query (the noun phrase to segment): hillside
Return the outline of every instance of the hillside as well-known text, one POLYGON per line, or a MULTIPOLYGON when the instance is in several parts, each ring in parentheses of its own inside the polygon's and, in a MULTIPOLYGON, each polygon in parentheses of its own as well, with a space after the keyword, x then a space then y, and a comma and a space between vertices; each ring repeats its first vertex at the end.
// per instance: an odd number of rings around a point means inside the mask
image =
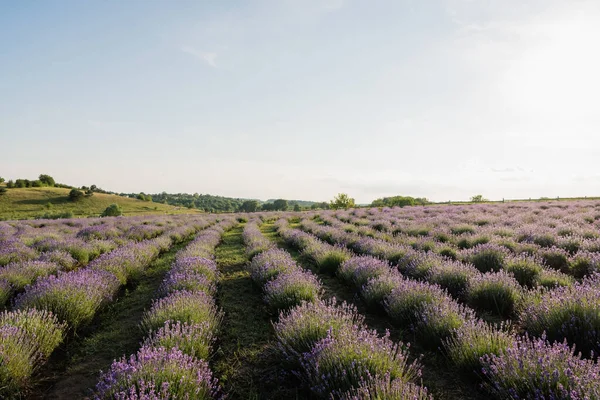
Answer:
POLYGON ((6 193, 0 196, 0 220, 22 219, 39 217, 45 214, 55 214, 72 212, 75 217, 90 216, 98 216, 111 204, 116 203, 122 207, 124 215, 137 215, 187 213, 198 213, 198 210, 191 210, 186 208, 150 202, 109 194, 96 193, 92 196, 84 198, 76 202, 70 201, 68 197, 70 189, 43 187, 41 188, 22 188, 8 189, 6 193))

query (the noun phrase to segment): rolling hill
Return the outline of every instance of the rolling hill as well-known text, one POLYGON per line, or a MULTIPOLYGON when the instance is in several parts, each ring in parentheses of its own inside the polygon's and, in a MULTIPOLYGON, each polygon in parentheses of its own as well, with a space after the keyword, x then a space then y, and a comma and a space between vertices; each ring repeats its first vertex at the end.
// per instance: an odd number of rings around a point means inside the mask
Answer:
POLYGON ((76 202, 71 201, 68 196, 70 190, 61 188, 49 187, 39 188, 20 188, 8 189, 4 194, 0 195, 0 220, 24 219, 29 218, 38 218, 45 214, 57 214, 71 212, 76 217, 98 216, 111 204, 116 203, 123 209, 123 215, 171 214, 180 213, 198 213, 198 210, 145 201, 109 194, 95 193, 90 197, 86 197, 76 202))

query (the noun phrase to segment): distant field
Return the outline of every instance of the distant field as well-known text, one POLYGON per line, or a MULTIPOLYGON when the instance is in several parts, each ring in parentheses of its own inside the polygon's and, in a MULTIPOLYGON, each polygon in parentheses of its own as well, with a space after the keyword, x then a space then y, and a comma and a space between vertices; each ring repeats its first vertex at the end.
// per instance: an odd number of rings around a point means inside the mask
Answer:
POLYGON ((149 202, 113 195, 96 193, 91 197, 84 198, 76 202, 72 202, 68 197, 70 189, 44 187, 37 188, 9 189, 4 195, 0 195, 0 220, 35 218, 47 213, 56 214, 71 211, 75 217, 92 216, 99 216, 110 204, 117 203, 123 210, 124 215, 143 215, 160 214, 199 213, 198 210, 172 206, 158 203, 149 202))

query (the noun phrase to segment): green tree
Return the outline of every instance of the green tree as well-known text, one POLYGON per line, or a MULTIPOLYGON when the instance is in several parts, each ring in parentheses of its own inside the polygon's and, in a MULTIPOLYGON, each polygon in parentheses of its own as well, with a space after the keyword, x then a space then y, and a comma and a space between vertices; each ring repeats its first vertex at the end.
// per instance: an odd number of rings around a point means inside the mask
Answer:
POLYGON ((1 177, 0 178, 0 184, 5 182, 5 179, 1 177))
POLYGON ((258 201, 254 200, 247 200, 242 203, 238 210, 238 211, 243 212, 254 212, 258 210, 259 206, 258 201))
POLYGON ((288 204, 287 200, 283 199, 278 199, 273 202, 274 210, 286 211, 288 208, 288 204))
POLYGON ((489 201, 482 196, 484 195, 479 194, 472 197, 471 198, 471 202, 479 203, 480 202, 484 202, 489 201))
POLYGON ((275 209, 274 203, 265 203, 261 205, 261 211, 274 211, 275 209))
POLYGON ((115 216, 119 216, 123 215, 121 207, 117 204, 113 203, 107 207, 101 215, 103 217, 115 216))
POLYGON ((342 208, 346 209, 355 207, 355 201, 354 199, 349 197, 348 194, 343 193, 339 193, 330 203, 330 208, 334 209, 338 209, 342 208))
POLYGON ((72 189, 69 193, 69 199, 72 201, 78 201, 84 197, 84 192, 77 189, 72 189))
POLYGON ((293 208, 294 211, 297 212, 301 211, 301 206, 300 208, 299 204, 296 203, 293 208))
POLYGON ((47 186, 54 187, 56 183, 54 179, 49 175, 45 174, 41 174, 38 179, 43 184, 47 186))
POLYGON ((15 185, 13 180, 9 180, 6 185, 8 189, 9 188, 14 188, 15 186, 15 185))
POLYGON ((8 190, 4 187, 0 187, 0 195, 5 195, 7 191, 8 190))

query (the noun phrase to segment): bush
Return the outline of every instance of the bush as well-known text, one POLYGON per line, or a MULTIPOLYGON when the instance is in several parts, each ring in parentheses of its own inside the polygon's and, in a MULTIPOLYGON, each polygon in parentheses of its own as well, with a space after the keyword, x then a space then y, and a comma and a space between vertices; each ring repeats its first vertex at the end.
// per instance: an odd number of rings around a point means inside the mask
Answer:
POLYGON ((387 376, 382 378, 378 378, 371 381, 362 383, 358 388, 349 390, 340 397, 340 400, 380 400, 384 399, 389 400, 433 400, 433 396, 428 394, 427 388, 399 379, 392 380, 387 376))
POLYGON ((543 337, 536 340, 520 339, 499 355, 487 355, 482 358, 483 367, 482 371, 488 382, 488 390, 502 399, 593 399, 600 398, 600 367, 591 360, 583 360, 574 354, 574 350, 564 343, 549 344, 543 337))
POLYGON ((569 261, 569 265, 570 273, 576 278, 580 279, 585 277, 596 272, 600 272, 600 254, 583 251, 578 251, 569 261))
POLYGON ((465 261, 469 262, 472 264, 481 272, 499 271, 504 267, 505 259, 508 255, 508 251, 504 247, 493 244, 480 244, 469 250, 466 250, 464 256, 465 261))
POLYGON ((477 374, 481 374, 481 358, 485 355, 499 355, 506 351, 508 347, 514 344, 515 338, 507 331, 505 326, 494 326, 477 319, 473 319, 468 321, 460 327, 455 330, 453 335, 445 340, 444 344, 445 352, 454 365, 466 372, 473 372, 477 374))
POLYGON ((343 262, 336 272, 338 276, 347 283, 352 283, 359 288, 366 284, 369 279, 391 272, 391 268, 388 262, 386 262, 371 256, 355 256, 343 262))
POLYGON ((26 310, 6 311, 0 314, 0 326, 12 326, 20 329, 27 334, 38 350, 44 358, 48 358, 53 351, 63 342, 67 327, 64 323, 59 322, 58 318, 50 312, 46 311, 39 311, 35 309, 26 310))
POLYGON ((538 254, 547 266, 551 268, 565 273, 569 273, 569 254, 564 250, 557 247, 553 247, 541 250, 538 254))
POLYGON ((520 285, 530 288, 537 286, 542 272, 542 261, 534 257, 529 257, 520 255, 522 256, 511 257, 507 260, 503 270, 513 275, 520 285))
POLYGON ((105 400, 114 399, 187 399, 191 393, 194 399, 215 399, 220 397, 220 391, 217 380, 213 378, 207 362, 185 354, 178 348, 169 349, 143 346, 136 355, 113 362, 111 369, 102 375, 96 387, 96 398, 105 400))
POLYGON ((117 204, 111 204, 105 209, 101 215, 101 217, 112 217, 121 216, 123 213, 121 207, 117 204))
POLYGON ((402 343, 396 344, 390 340, 388 335, 380 337, 373 331, 353 329, 342 331, 337 335, 329 335, 314 346, 310 352, 305 355, 302 363, 304 375, 310 384, 311 389, 320 397, 336 398, 349 390, 357 388, 376 379, 387 377, 392 380, 398 379, 404 382, 408 382, 420 376, 420 366, 418 361, 409 362, 408 350, 404 348, 402 343))
POLYGON ((445 261, 430 269, 427 279, 430 283, 436 284, 445 289, 455 298, 463 298, 469 281, 472 277, 481 274, 478 270, 470 264, 466 264, 461 262, 451 261, 445 261))
POLYGON ((571 344, 575 345, 577 351, 582 353, 585 357, 592 356, 597 357, 600 352, 600 301, 600 290, 597 282, 587 281, 582 284, 577 284, 567 287, 560 287, 531 298, 521 314, 520 320, 525 330, 532 335, 539 336, 545 333, 550 342, 567 340, 571 344))
POLYGON ((296 263, 292 258, 290 254, 283 250, 275 248, 263 252, 255 256, 249 265, 250 274, 252 279, 257 285, 261 287, 269 281, 276 278, 280 273, 288 273, 299 268, 296 263))
POLYGON ((50 311, 58 317, 61 321, 65 321, 74 331, 79 327, 90 322, 100 307, 113 298, 119 287, 119 282, 114 275, 103 271, 79 270, 73 272, 60 274, 56 276, 52 275, 37 281, 34 285, 26 287, 25 292, 15 299, 15 308, 20 309, 34 308, 50 311))
POLYGON ((318 279, 312 273, 297 269, 290 272, 280 274, 274 279, 266 283, 264 287, 264 299, 271 309, 275 311, 288 309, 298 305, 304 301, 311 302, 318 300, 322 291, 321 285, 318 279))
POLYGON ((504 271, 492 272, 475 276, 470 279, 466 296, 467 302, 473 309, 484 312, 489 312, 496 315, 504 317, 509 317, 515 313, 522 300, 522 290, 518 282, 504 271))
POLYGON ((3 187, 0 187, 0 195, 5 195, 7 192, 7 188, 3 187))
POLYGON ((3 360, 0 364, 0 397, 5 398, 19 398, 23 391, 30 383, 30 379, 36 368, 40 363, 40 355, 37 350, 37 345, 25 331, 15 326, 0 326, 0 360, 3 360))
POLYGON ((185 354, 204 360, 208 360, 212 349, 212 345, 215 340, 214 329, 207 322, 191 324, 171 321, 167 321, 164 326, 155 332, 151 332, 149 336, 145 341, 143 345, 149 347, 162 347, 168 350, 177 348, 185 354))
POLYGON ((178 291, 162 299, 154 301, 150 310, 145 313, 142 322, 143 329, 147 331, 154 331, 159 329, 164 326, 167 321, 177 321, 190 324, 201 323, 207 323, 210 329, 215 332, 220 325, 222 318, 222 313, 218 310, 212 297, 203 292, 199 292, 178 291))
POLYGON ((338 306, 334 297, 330 300, 320 300, 313 302, 304 302, 300 305, 287 311, 280 313, 278 322, 274 323, 274 328, 278 343, 278 347, 287 362, 295 364, 299 362, 303 354, 309 351, 319 341, 326 338, 328 334, 336 336, 343 331, 351 330, 353 326, 363 329, 364 317, 357 312, 354 306, 344 303, 338 306))
POLYGON ((75 202, 81 200, 84 196, 84 192, 81 191, 77 189, 72 189, 69 193, 69 198, 70 200, 75 202))

